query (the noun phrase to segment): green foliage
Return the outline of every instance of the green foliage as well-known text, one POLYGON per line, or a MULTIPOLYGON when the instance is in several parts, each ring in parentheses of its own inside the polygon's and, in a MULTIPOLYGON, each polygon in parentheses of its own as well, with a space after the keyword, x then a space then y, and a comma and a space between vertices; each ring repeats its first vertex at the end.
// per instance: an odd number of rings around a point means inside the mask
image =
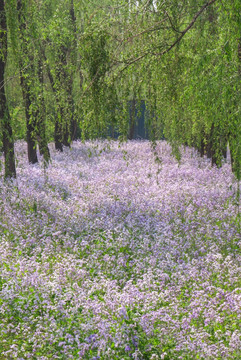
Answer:
POLYGON ((31 94, 31 121, 35 128, 35 136, 42 116, 47 120, 48 140, 52 140, 54 136, 54 128, 57 122, 61 132, 60 139, 63 143, 64 136, 68 138, 68 142, 72 141, 71 126, 80 127, 82 138, 101 137, 116 131, 125 139, 130 135, 130 101, 139 102, 144 100, 146 105, 146 123, 151 141, 164 137, 172 144, 174 155, 179 156, 179 146, 183 144, 196 147, 201 153, 211 157, 214 165, 221 166, 223 161, 223 155, 228 142, 231 150, 233 170, 239 180, 241 161, 240 138, 241 134, 240 117, 241 31, 240 1, 236 0, 226 4, 216 0, 199 13, 206 2, 168 0, 164 3, 149 1, 96 1, 89 3, 79 0, 44 0, 38 1, 22 0, 21 16, 19 17, 17 0, 8 0, 6 4, 9 33, 9 60, 7 76, 11 79, 7 87, 10 112, 14 120, 14 132, 16 138, 22 138, 25 132, 23 105, 18 78, 20 63, 31 94), (39 79, 39 65, 42 61, 43 85, 39 79), (192 25, 186 32, 187 24, 192 25))

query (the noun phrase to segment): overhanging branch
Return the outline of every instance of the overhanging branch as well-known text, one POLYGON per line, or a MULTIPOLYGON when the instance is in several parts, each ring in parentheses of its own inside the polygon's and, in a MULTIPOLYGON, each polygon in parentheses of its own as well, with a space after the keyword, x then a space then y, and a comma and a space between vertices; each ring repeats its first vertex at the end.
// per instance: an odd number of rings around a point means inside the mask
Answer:
POLYGON ((195 15, 192 20, 187 27, 183 30, 178 38, 166 49, 161 52, 157 53, 155 53, 147 51, 141 55, 127 62, 125 66, 120 70, 120 74, 121 73, 131 65, 139 61, 149 55, 162 56, 164 55, 173 49, 182 39, 186 34, 193 26, 202 13, 211 5, 217 1, 218 0, 211 0, 204 5, 201 8, 195 15))
POLYGON ((192 28, 196 21, 199 17, 206 9, 209 6, 213 4, 213 3, 217 1, 218 0, 211 0, 202 7, 194 17, 191 22, 181 34, 174 43, 165 50, 163 52, 155 54, 157 56, 162 56, 171 50, 178 44, 188 31, 192 28))

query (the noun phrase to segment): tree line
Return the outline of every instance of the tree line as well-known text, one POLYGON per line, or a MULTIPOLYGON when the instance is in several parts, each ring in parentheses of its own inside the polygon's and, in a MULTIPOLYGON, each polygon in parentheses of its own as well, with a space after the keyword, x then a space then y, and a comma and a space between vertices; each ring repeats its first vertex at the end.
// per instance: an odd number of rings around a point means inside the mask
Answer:
POLYGON ((14 140, 25 138, 28 149, 28 162, 38 163, 37 146, 47 165, 50 159, 48 141, 54 141, 56 149, 60 151, 78 137, 83 139, 110 136, 116 132, 123 138, 132 138, 135 121, 135 113, 141 101, 145 101, 147 112, 147 124, 150 137, 154 141, 164 136, 172 145, 175 155, 179 156, 179 146, 183 144, 197 148, 202 156, 206 155, 212 159, 212 163, 221 167, 228 143, 231 151, 232 168, 236 176, 240 179, 241 151, 240 91, 241 69, 241 5, 239 0, 224 2, 220 0, 186 1, 168 0, 164 2, 156 0, 110 0, 87 2, 80 0, 0 0, 0 101, 1 145, 4 154, 5 178, 16 177, 14 149, 14 140))

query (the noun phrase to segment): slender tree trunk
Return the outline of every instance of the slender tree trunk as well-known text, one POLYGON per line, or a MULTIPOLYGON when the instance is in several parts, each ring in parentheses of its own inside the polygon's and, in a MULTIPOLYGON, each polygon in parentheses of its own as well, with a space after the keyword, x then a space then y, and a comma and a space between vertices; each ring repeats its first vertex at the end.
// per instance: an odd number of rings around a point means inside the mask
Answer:
MULTIPOLYGON (((61 120, 59 116, 58 117, 56 113, 55 122, 54 138, 55 144, 55 149, 61 152, 63 152, 62 135, 62 129, 60 121, 61 120)), ((45 64, 48 76, 52 90, 56 98, 57 103, 58 101, 57 96, 57 92, 54 79, 49 66, 45 52, 45 48, 41 48, 41 53, 43 57, 45 64)))
POLYGON ((6 64, 7 54, 7 29, 6 16, 4 4, 4 0, 0 0, 0 37, 1 51, 2 53, 0 57, 0 110, 0 118, 2 130, 3 147, 5 163, 5 178, 15 178, 16 176, 15 160, 14 151, 14 144, 12 130, 5 92, 4 81, 5 68, 6 64))
MULTIPOLYGON (((215 141, 214 143, 215 135, 215 129, 214 124, 212 124, 210 132, 207 143, 206 152, 207 153, 207 157, 211 159, 211 163, 213 167, 215 165, 219 167, 220 165, 220 160, 218 154, 218 150, 219 149, 215 148, 215 141)), ((217 139, 216 140, 217 142, 217 139)))
POLYGON ((214 151, 212 151, 212 156, 211 160, 212 162, 212 166, 216 165, 217 167, 221 167, 220 160, 218 157, 216 152, 214 151))
POLYGON ((70 133, 69 124, 65 124, 63 134, 63 145, 69 147, 70 147, 70 133))
MULTIPOLYGON (((71 95, 70 99, 71 115, 71 122, 70 131, 71 141, 76 140, 77 138, 77 121, 74 115, 74 110, 75 108, 73 98, 73 74, 71 77, 71 91, 70 95, 71 95)), ((77 33, 76 20, 74 8, 73 0, 71 0, 70 9, 70 13, 71 21, 73 29, 74 35, 74 41, 73 45, 75 50, 74 53, 76 53, 77 43, 77 33)))
POLYGON ((210 138, 209 138, 207 143, 206 150, 207 158, 211 159, 212 157, 212 146, 210 138))
MULTIPOLYGON (((56 74, 57 82, 54 78, 49 67, 44 49, 42 47, 42 54, 44 58, 46 65, 47 73, 50 83, 53 92, 55 96, 57 107, 55 122, 54 138, 55 144, 55 149, 63 153, 63 145, 70 146, 69 139, 69 128, 67 124, 63 127, 62 120, 64 117, 64 109, 62 104, 62 100, 59 92, 60 90, 60 86, 65 78, 62 73, 63 72, 62 65, 65 64, 65 53, 61 52, 60 59, 57 65, 56 70, 56 74)), ((61 51, 66 51, 62 48, 61 51)), ((64 71, 64 75, 66 75, 65 73, 64 71)))
POLYGON ((200 150, 199 150, 201 158, 202 157, 203 157, 205 153, 205 147, 204 138, 202 137, 200 145, 200 150))
POLYGON ((72 111, 71 127, 70 129, 71 137, 71 141, 77 140, 77 121, 74 116, 74 106, 73 104, 72 111))
POLYGON ((134 138, 135 126, 135 115, 136 105, 136 101, 135 96, 131 101, 130 107, 131 105, 130 112, 130 123, 129 136, 129 140, 132 140, 134 138))
MULTIPOLYGON (((25 109, 26 122, 27 134, 27 139, 28 159, 29 163, 33 164, 38 162, 37 156, 36 145, 34 138, 35 127, 31 120, 30 109, 31 104, 30 91, 31 91, 29 86, 23 73, 22 68, 20 70, 20 82, 22 90, 25 109)), ((20 67, 21 65, 21 60, 20 62, 20 67)))
POLYGON ((35 124, 32 122, 30 109, 31 105, 31 90, 25 71, 27 72, 31 69, 31 62, 33 61, 32 56, 29 60, 30 62, 30 66, 26 71, 24 68, 22 57, 31 57, 28 53, 26 41, 24 37, 26 30, 26 26, 23 5, 22 0, 18 0, 17 4, 18 16, 20 31, 21 50, 21 54, 19 59, 20 75, 20 82, 22 90, 25 109, 26 121, 27 135, 27 139, 28 157, 29 163, 33 163, 33 164, 38 162, 37 156, 35 136, 34 137, 35 131, 35 124))
POLYGON ((221 147, 222 155, 225 160, 227 159, 227 138, 225 137, 226 138, 222 138, 221 141, 221 147))
POLYGON ((45 105, 43 91, 44 80, 43 77, 43 65, 41 57, 39 57, 38 68, 38 76, 41 89, 40 90, 39 102, 37 118, 38 118, 38 127, 37 125, 38 131, 38 141, 40 153, 44 158, 44 160, 48 163, 50 159, 50 154, 47 141, 46 135, 45 118, 44 120, 45 114, 45 105))
POLYGON ((55 130, 54 135, 55 145, 55 149, 59 151, 63 152, 62 135, 62 133, 59 121, 57 119, 55 122, 55 130))

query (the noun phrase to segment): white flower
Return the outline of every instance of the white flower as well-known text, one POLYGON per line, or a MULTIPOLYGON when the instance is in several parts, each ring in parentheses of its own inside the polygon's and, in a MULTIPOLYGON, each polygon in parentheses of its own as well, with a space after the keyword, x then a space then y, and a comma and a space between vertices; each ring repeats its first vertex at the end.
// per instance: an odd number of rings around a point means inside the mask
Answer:
POLYGON ((151 360, 155 360, 159 359, 158 355, 157 354, 153 354, 150 359, 151 360))

